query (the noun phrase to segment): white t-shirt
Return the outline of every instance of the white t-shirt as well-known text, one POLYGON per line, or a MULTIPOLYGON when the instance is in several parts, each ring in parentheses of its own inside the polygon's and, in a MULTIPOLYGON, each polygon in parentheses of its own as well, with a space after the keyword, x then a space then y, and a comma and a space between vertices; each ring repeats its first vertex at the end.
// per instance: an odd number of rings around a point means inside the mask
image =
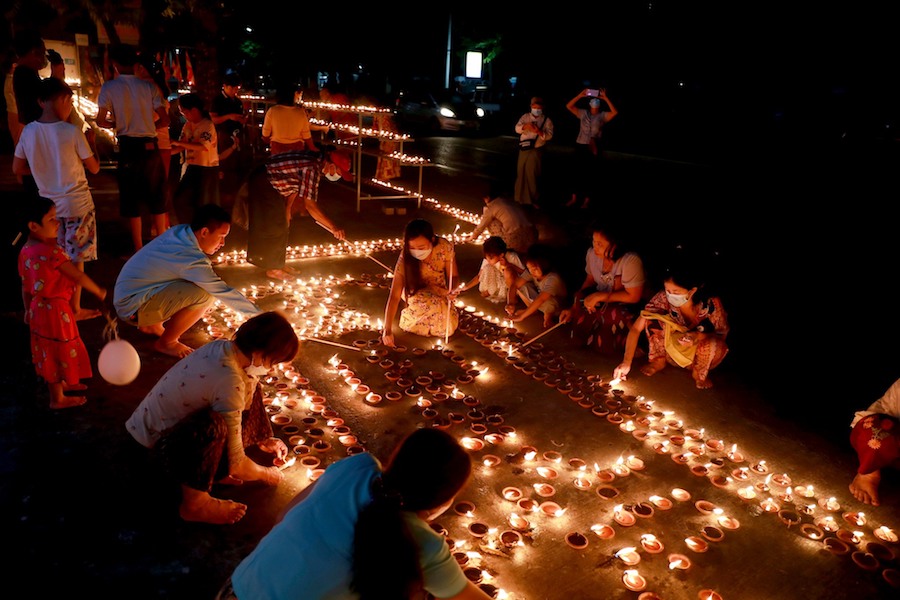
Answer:
POLYGON ((16 157, 27 161, 39 191, 40 195, 52 200, 56 206, 58 217, 72 218, 84 216, 95 208, 82 161, 94 155, 83 132, 76 126, 63 121, 48 123, 34 121, 25 126, 15 150, 16 157))
POLYGON ((644 285, 645 281, 645 274, 640 256, 633 252, 628 252, 615 261, 611 270, 606 272, 602 270, 603 260, 592 249, 588 249, 586 256, 586 273, 592 277, 596 284, 596 290, 601 292, 606 291, 613 291, 614 281, 617 276, 621 276, 623 287, 627 289, 644 285))
POLYGON ((185 148, 185 164, 194 165, 205 167, 219 166, 219 159, 217 147, 217 134, 214 124, 210 119, 205 118, 196 123, 186 121, 178 140, 202 144, 207 151, 200 151, 190 148, 185 148))

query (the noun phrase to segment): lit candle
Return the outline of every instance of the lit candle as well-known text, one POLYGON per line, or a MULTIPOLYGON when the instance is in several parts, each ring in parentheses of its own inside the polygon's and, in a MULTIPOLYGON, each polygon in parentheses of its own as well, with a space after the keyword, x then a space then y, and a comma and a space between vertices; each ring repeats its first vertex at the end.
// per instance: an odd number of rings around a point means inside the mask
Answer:
POLYGON ((623 582, 626 588, 632 591, 640 591, 646 588, 646 579, 637 572, 639 571, 629 569, 624 572, 623 578, 623 582))
POLYGON ((880 526, 873 531, 874 535, 883 541, 894 543, 898 542, 898 537, 896 533, 891 529, 885 526, 880 526))
POLYGON ((663 544, 652 534, 642 534, 641 539, 641 544, 644 549, 648 552, 653 554, 661 552, 663 549, 663 544))
POLYGON ((685 537, 684 541, 688 548, 695 552, 700 553, 706 552, 708 548, 708 543, 699 537, 695 536, 690 536, 686 538, 685 537))
POLYGON ((522 530, 527 529, 530 525, 529 521, 516 513, 510 513, 508 520, 509 524, 515 529, 519 529, 522 530))
POLYGON ((612 538, 615 534, 615 530, 608 525, 604 524, 596 524, 591 526, 591 531, 593 531, 596 535, 602 539, 607 539, 612 538))
POLYGON ((819 499, 819 505, 824 509, 831 511, 836 511, 840 509, 840 505, 834 496, 829 498, 823 498, 819 499))
POLYGON ((843 514, 843 518, 849 523, 856 526, 860 527, 865 525, 866 521, 864 513, 860 512, 848 512, 843 514))
POLYGON ((615 556, 624 562, 626 565, 631 566, 638 564, 641 560, 640 556, 635 547, 625 547, 616 552, 615 556))
POLYGON ((712 590, 708 589, 704 589, 699 592, 698 597, 699 600, 722 600, 722 596, 716 592, 712 590))
POLYGON ((620 504, 615 506, 614 511, 614 520, 618 523, 623 526, 629 526, 633 525, 636 521, 636 517, 630 512, 623 511, 623 505, 620 504))
POLYGON ((748 487, 738 489, 738 494, 742 499, 747 501, 752 500, 756 498, 756 492, 752 486, 746 486, 748 487))
POLYGON ((731 461, 736 463, 743 462, 744 458, 743 454, 737 450, 737 444, 733 444, 727 456, 731 461))
POLYGON ((690 568, 691 564, 690 559, 686 556, 682 554, 670 554, 668 557, 668 565, 670 570, 686 570, 690 568))
POLYGON ((673 504, 671 501, 666 498, 657 495, 653 495, 648 498, 656 507, 662 510, 668 510, 672 508, 673 504))

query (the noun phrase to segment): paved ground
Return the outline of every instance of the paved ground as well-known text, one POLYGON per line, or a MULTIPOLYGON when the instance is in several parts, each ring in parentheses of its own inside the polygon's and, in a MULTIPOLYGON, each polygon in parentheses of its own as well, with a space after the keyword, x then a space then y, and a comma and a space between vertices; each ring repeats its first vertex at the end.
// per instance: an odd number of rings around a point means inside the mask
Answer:
MULTIPOLYGON (((503 530, 510 512, 522 510, 499 496, 505 486, 516 486, 539 501, 532 484, 551 482, 558 492, 551 498, 568 512, 559 518, 534 513, 525 545, 496 555, 484 549, 481 566, 494 576, 493 583, 518 599, 635 598, 622 584, 623 563, 611 556, 624 546, 639 546, 641 533, 654 533, 667 547, 660 556, 642 550, 639 569, 651 589, 666 599, 694 599, 703 588, 715 589, 726 598, 896 598, 882 575, 899 564, 885 555, 871 572, 857 566, 849 555, 837 556, 759 507, 765 492, 752 502, 740 500, 738 488, 765 482, 765 475, 752 473, 747 482, 719 482, 689 469, 707 464, 712 476, 765 460, 775 474, 815 488, 814 496, 795 505, 817 504, 804 524, 831 514, 847 529, 842 512, 865 511, 864 539, 851 549, 864 549, 879 525, 900 529, 900 482, 894 474, 885 478, 883 507, 861 507, 846 489, 854 465, 846 428, 853 411, 874 399, 896 377, 896 349, 881 339, 891 333, 880 318, 896 252, 886 240, 887 219, 879 219, 883 193, 872 162, 821 164, 833 181, 806 178, 806 169, 759 159, 740 169, 709 169, 616 155, 610 169, 609 199, 648 236, 648 255, 681 237, 727 248, 734 348, 709 392, 695 391, 686 373, 668 370, 652 378, 632 377, 618 401, 587 377, 608 379, 616 362, 570 346, 564 327, 544 337, 538 353, 519 352, 521 363, 561 365, 560 376, 585 392, 599 412, 604 405, 633 419, 643 415, 637 395, 653 402, 671 428, 676 419, 714 445, 682 465, 553 388, 526 375, 490 347, 505 335, 471 316, 450 342, 455 352, 490 369, 465 388, 486 415, 498 415, 519 434, 472 455, 496 454, 502 461, 495 470, 479 469, 462 496, 476 505, 475 517, 503 530), (646 468, 610 482, 620 495, 608 501, 594 492, 602 483, 593 473, 589 491, 576 490, 571 458, 606 467, 631 454, 643 459, 646 468), (628 528, 613 524, 614 503, 631 506, 656 495, 670 498, 672 487, 685 488, 693 497, 628 528), (683 539, 717 522, 693 505, 699 498, 714 503, 741 524, 702 554, 688 549, 683 539), (715 467, 715 440, 738 445, 746 461, 715 467), (671 551, 686 554, 694 564, 688 572, 670 571, 665 559, 671 551), (590 545, 584 550, 569 549, 563 538, 572 531, 585 533, 590 545), (589 530, 594 523, 611 524, 616 536, 603 540, 589 530), (816 502, 834 496, 843 508, 830 514, 816 502), (554 467, 560 476, 552 481, 539 476, 537 466, 554 467), (522 445, 536 447, 538 461, 523 461, 522 445), (684 215, 696 216, 696 226, 684 227, 684 215), (834 164, 843 164, 850 176, 839 176, 834 164), (557 451, 564 460, 557 465, 547 451, 557 451)), ((187 524, 177 519, 177 493, 154 471, 122 427, 126 417, 174 360, 153 354, 148 339, 127 328, 121 332, 142 355, 142 375, 129 387, 113 387, 94 376, 86 407, 58 413, 48 410, 45 387, 35 379, 28 354, 12 248, 3 246, 3 325, 8 341, 0 401, 0 494, 8 543, 7 574, 40 597, 79 590, 97 598, 211 598, 220 583, 270 527, 282 505, 308 481, 306 471, 294 466, 277 490, 251 486, 215 492, 251 504, 243 521, 229 528, 187 524)), ((337 352, 374 390, 395 390, 378 365, 367 363, 359 353, 307 342, 295 366, 370 450, 382 456, 404 432, 428 422, 411 399, 369 407, 344 384, 328 361, 337 352)), ((366 201, 358 214, 351 189, 323 182, 323 202, 353 240, 399 237, 407 219, 420 214, 434 221, 438 232, 452 232, 456 220, 428 208, 402 216, 382 214, 379 201, 366 201)), ((362 256, 297 261, 305 276, 336 276, 341 303, 380 318, 387 291, 378 285, 385 270, 362 256)), ((111 288, 127 248, 127 237, 117 218, 112 171, 91 179, 101 220, 101 259, 87 268, 91 276, 111 288)), ((550 206, 539 217, 542 240, 558 248, 578 282, 587 216, 550 206)), ((443 202, 476 212, 484 181, 453 170, 427 169, 425 192, 443 202)), ((420 358, 413 347, 431 348, 434 340, 400 336, 410 350, 387 358, 413 361, 416 375, 435 369, 455 377, 460 367, 432 349, 420 358)), ((292 229, 292 243, 328 244, 329 235, 306 219, 292 229)), ((238 286, 267 285, 251 267, 222 266, 223 277, 238 286)), ((1 192, 8 207, 21 198, 9 174, 9 155, 0 156, 1 192)), ((439 520, 454 539, 477 543, 465 530, 470 519, 450 513, 439 520)), ((82 334, 95 357, 103 346, 101 320, 83 323, 82 334)), ((462 272, 471 277, 481 257, 478 247, 458 247, 462 272)), ((558 200, 565 176, 566 154, 562 152, 548 165, 558 200)), ((378 333, 362 328, 332 339, 347 344, 377 339, 378 333)), ((440 415, 466 414, 470 408, 453 399, 438 405, 440 415)), ((242 249, 244 232, 235 229, 224 252, 242 249)), ((521 327, 518 344, 540 332, 535 321, 521 327)), ((321 455, 324 465, 344 455, 334 438, 334 448, 321 455)), ((783 487, 770 482, 773 498, 790 508, 783 487)), ((187 336, 197 346, 210 338, 198 327, 187 336)), ((278 292, 260 300, 265 307, 281 306, 278 292)), ((397 255, 386 250, 374 256, 390 265, 397 255)), ((296 422, 316 413, 284 410, 296 422)), ((465 299, 479 310, 493 311, 475 296, 465 299)), ((468 436, 470 419, 450 431, 468 436)), ((13 225, 7 220, 1 229, 11 240, 13 225)))

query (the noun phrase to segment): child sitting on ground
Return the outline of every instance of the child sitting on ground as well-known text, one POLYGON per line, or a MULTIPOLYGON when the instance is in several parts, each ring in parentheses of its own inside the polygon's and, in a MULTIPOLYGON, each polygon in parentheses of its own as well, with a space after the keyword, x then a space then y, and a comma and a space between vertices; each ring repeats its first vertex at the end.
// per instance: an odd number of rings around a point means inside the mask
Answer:
POLYGON ((520 275, 510 288, 506 310, 513 322, 520 322, 538 310, 543 314, 543 327, 548 327, 553 324, 561 309, 561 303, 565 301, 568 293, 564 280, 557 272, 553 271, 551 262, 547 248, 536 244, 529 248, 525 262, 525 266, 533 279, 536 289, 536 297, 527 285, 529 281, 520 275), (516 295, 522 299, 527 307, 523 309, 516 309, 516 295))
POLYGON ((468 282, 459 289, 457 293, 461 293, 468 290, 477 285, 482 296, 494 303, 505 302, 508 298, 509 289, 520 276, 526 279, 525 285, 530 287, 534 291, 530 273, 525 268, 523 261, 517 252, 508 249, 504 240, 497 236, 491 236, 483 243, 483 253, 484 257, 478 273, 468 282))
POLYGON ((87 397, 64 395, 68 391, 81 391, 87 388, 80 380, 92 377, 91 359, 81 338, 70 300, 77 286, 82 287, 103 301, 107 295, 107 290, 99 286, 71 262, 66 253, 57 243, 58 222, 54 203, 47 198, 37 197, 24 207, 26 224, 30 235, 19 254, 18 269, 22 282, 22 291, 26 322, 30 327, 32 356, 37 374, 47 382, 50 396, 50 409, 60 409, 83 405, 87 397))

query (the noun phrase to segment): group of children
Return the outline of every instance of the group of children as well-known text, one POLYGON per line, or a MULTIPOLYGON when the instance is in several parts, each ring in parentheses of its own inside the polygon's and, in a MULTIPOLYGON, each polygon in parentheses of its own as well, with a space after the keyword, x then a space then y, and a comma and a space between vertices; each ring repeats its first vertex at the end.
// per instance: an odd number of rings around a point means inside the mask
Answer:
MULTIPOLYGON (((38 193, 24 204, 22 230, 29 237, 19 252, 18 271, 21 278, 25 319, 30 328, 33 359, 37 372, 48 384, 51 408, 57 409, 83 405, 87 399, 82 395, 66 395, 66 392, 86 389, 81 380, 92 376, 90 361, 78 331, 77 321, 101 316, 101 310, 81 307, 82 288, 104 301, 108 292, 84 273, 84 264, 98 259, 98 241, 96 212, 86 172, 99 173, 100 163, 83 130, 69 122, 74 107, 72 90, 63 79, 51 76, 40 81, 37 97, 42 116, 24 126, 14 151, 13 172, 20 177, 33 177, 38 193)), ((218 161, 216 130, 197 94, 186 94, 180 97, 180 109, 186 121, 178 140, 172 143, 174 152, 185 152, 186 166, 175 198, 195 207, 209 203, 218 204, 218 161)))

